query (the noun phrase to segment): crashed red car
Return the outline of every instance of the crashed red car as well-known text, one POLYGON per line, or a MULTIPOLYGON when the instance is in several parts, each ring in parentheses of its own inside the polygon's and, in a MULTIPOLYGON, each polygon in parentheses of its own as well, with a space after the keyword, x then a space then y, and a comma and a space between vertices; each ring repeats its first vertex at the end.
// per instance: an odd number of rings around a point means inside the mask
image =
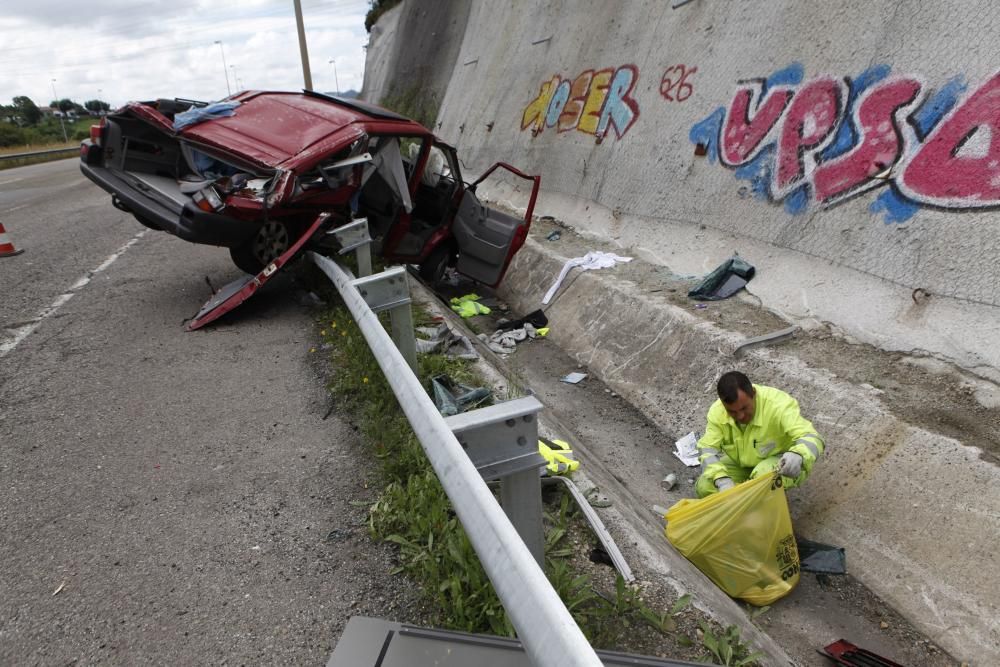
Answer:
POLYGON ((422 276, 434 281, 449 264, 472 279, 491 286, 499 283, 511 260, 526 238, 540 181, 500 162, 471 184, 463 181, 456 152, 417 122, 365 102, 306 91, 300 93, 248 91, 211 105, 180 99, 130 103, 104 119, 81 147, 81 172, 111 194, 114 206, 135 216, 140 223, 191 242, 228 247, 234 263, 247 273, 258 274, 296 244, 322 213, 327 215, 320 231, 364 217, 385 259, 419 265, 422 276), (523 218, 485 207, 475 196, 476 185, 499 166, 532 183, 531 197, 523 218))

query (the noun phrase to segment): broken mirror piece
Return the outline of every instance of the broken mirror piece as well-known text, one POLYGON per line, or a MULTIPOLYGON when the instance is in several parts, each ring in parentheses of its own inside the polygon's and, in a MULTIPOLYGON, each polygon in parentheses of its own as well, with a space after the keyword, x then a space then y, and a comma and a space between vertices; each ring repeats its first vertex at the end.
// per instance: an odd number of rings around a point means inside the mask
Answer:
POLYGON ((580 382, 587 377, 587 373, 576 372, 572 372, 561 378, 561 381, 567 383, 572 384, 576 384, 580 382))

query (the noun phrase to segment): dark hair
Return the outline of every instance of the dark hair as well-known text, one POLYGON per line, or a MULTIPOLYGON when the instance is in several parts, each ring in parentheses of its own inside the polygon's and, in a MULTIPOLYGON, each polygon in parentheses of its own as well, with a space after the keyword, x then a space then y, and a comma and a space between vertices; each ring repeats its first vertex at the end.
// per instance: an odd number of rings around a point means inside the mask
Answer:
POLYGON ((717 392, 719 397, 723 403, 730 404, 736 401, 738 397, 738 391, 741 390, 747 395, 752 397, 755 394, 753 386, 748 377, 742 373, 737 371, 731 371, 722 375, 719 379, 717 385, 717 392))

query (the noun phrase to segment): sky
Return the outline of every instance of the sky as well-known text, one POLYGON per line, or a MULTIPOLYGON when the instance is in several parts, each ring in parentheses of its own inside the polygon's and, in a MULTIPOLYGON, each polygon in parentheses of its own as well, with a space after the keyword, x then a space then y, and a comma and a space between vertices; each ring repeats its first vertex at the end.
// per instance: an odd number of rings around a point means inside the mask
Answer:
MULTIPOLYGON (((301 90, 304 85, 293 0, 5 0, 0 20, 0 104, 10 104, 14 96, 27 95, 39 106, 46 106, 54 99, 68 98, 81 104, 92 99, 102 99, 116 108, 128 101, 178 97, 212 102, 243 89, 301 90)), ((361 89, 368 36, 363 26, 368 0, 301 0, 314 91, 331 92, 361 89)))

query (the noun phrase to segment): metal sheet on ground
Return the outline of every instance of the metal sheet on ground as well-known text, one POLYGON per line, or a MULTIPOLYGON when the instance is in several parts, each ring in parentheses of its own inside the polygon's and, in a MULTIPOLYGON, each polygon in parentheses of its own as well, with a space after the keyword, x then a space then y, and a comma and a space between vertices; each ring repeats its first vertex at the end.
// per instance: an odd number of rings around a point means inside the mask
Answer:
POLYGON ((227 284, 208 301, 186 327, 188 331, 197 330, 236 308, 250 298, 274 275, 293 258, 326 220, 326 216, 319 216, 300 238, 281 255, 257 274, 252 276, 248 275, 227 284))

